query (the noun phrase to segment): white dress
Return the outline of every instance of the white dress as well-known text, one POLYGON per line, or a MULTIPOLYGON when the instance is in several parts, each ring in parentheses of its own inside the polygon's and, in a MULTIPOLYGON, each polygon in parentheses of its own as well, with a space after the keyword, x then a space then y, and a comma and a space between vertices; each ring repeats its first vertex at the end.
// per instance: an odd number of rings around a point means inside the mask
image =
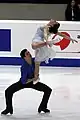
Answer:
MULTIPOLYGON (((48 63, 49 62, 49 58, 50 60, 54 59, 55 55, 56 57, 56 52, 54 51, 52 47, 45 46, 43 47, 37 48, 35 51, 35 61, 40 62, 46 61, 44 62, 48 63)), ((40 42, 44 41, 44 27, 39 27, 37 30, 37 31, 33 39, 32 38, 32 42, 40 42)), ((55 39, 55 41, 56 41, 56 40, 55 39)))

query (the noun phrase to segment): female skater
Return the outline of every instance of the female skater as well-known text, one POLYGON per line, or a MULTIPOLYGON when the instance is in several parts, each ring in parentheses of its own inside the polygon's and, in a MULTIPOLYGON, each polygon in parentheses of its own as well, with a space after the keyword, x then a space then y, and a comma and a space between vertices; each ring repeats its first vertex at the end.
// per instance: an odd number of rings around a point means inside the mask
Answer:
POLYGON ((37 81, 37 77, 39 74, 39 67, 41 62, 44 61, 47 63, 48 63, 49 58, 52 59, 54 58, 56 54, 55 55, 55 51, 51 48, 54 43, 55 45, 55 43, 60 41, 60 38, 59 37, 55 37, 53 40, 49 41, 49 36, 52 34, 57 34, 57 35, 70 40, 72 41, 72 43, 76 42, 78 41, 74 40, 71 38, 59 32, 58 33, 58 29, 60 25, 57 21, 51 19, 49 23, 43 26, 41 26, 38 28, 36 33, 32 41, 32 47, 35 51, 35 70, 34 75, 35 79, 34 84, 35 84, 40 80, 38 79, 37 81))

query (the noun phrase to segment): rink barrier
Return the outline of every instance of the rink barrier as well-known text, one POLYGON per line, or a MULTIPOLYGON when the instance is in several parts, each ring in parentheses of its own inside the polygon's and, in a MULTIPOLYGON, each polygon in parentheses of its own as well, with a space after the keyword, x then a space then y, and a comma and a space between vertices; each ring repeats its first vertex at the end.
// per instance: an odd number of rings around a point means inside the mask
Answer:
MULTIPOLYGON (((42 26, 50 21, 36 20, 0 20, 0 65, 21 65, 22 63, 22 61, 20 57, 20 51, 25 48, 27 48, 30 52, 33 58, 35 56, 33 51, 31 47, 32 39, 35 33, 37 28, 42 25, 42 26)), ((55 57, 52 61, 49 62, 49 64, 45 64, 43 61, 41 64, 41 66, 45 66, 68 67, 80 67, 80 43, 78 44, 74 44, 70 43, 66 48, 62 49, 61 50, 60 46, 54 46, 54 49, 56 52, 57 53, 55 57)), ((80 39, 80 22, 64 21, 58 21, 60 22, 60 26, 59 30, 60 32, 64 32, 68 34, 73 38, 79 41, 80 39)))
MULTIPOLYGON (((41 63, 41 66, 49 66, 62 67, 80 67, 80 59, 73 59, 69 58, 71 59, 67 58, 54 58, 51 62, 50 60, 48 64, 47 64, 44 62, 41 63)), ((23 62, 21 58, 19 57, 0 57, 0 65, 10 65, 21 66, 22 62, 23 62)), ((33 59, 34 59, 34 58, 33 57, 33 59)))

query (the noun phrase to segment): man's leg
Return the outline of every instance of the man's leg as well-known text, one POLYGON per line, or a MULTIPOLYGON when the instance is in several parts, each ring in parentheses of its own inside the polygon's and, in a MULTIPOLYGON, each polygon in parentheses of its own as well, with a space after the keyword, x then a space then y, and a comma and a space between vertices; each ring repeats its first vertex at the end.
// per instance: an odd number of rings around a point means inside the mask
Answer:
POLYGON ((14 93, 24 88, 31 88, 35 89, 39 91, 43 91, 44 93, 42 101, 39 107, 38 112, 44 111, 45 112, 49 112, 49 110, 45 108, 47 108, 47 106, 48 100, 51 93, 52 89, 48 87, 48 86, 44 84, 39 82, 35 85, 33 85, 33 82, 31 82, 27 84, 23 85, 20 81, 18 82, 13 84, 5 90, 6 105, 6 109, 2 112, 1 113, 1 114, 5 114, 5 115, 9 113, 12 114, 13 114, 12 99, 14 93))
POLYGON ((46 85, 42 83, 38 82, 37 84, 33 85, 33 87, 31 88, 38 90, 39 91, 43 91, 44 93, 41 103, 38 109, 39 114, 41 111, 47 112, 51 112, 47 109, 47 104, 51 93, 52 89, 46 85))
POLYGON ((18 82, 13 84, 6 89, 5 92, 6 105, 6 109, 0 113, 3 114, 9 114, 7 113, 13 114, 13 110, 12 101, 13 93, 17 92, 19 90, 24 88, 24 84, 23 86, 20 81, 18 82))

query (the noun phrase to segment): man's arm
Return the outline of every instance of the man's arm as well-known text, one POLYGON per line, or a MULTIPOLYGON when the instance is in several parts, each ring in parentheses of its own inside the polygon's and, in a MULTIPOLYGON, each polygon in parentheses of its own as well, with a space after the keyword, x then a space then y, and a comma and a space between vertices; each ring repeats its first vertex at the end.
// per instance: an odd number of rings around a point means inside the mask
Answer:
POLYGON ((32 45, 32 47, 34 50, 38 48, 46 46, 48 44, 45 42, 33 42, 32 45))
POLYGON ((48 29, 49 29, 47 25, 44 27, 44 40, 48 41, 48 36, 49 32, 48 29))

